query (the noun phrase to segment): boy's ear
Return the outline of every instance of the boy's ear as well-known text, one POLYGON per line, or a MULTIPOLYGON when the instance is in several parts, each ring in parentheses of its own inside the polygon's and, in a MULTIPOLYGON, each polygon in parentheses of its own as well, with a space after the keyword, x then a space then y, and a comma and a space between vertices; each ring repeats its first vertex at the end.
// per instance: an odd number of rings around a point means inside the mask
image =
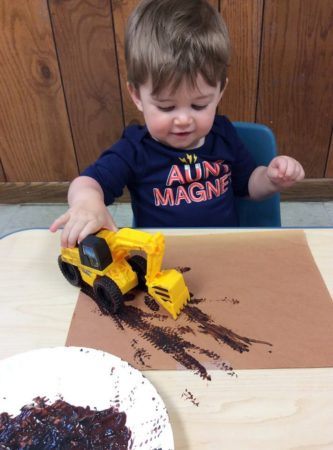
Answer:
POLYGON ((138 110, 142 112, 143 111, 142 104, 140 96, 140 93, 131 83, 127 82, 127 88, 132 100, 135 104, 137 106, 138 110))
POLYGON ((230 79, 226 78, 224 87, 223 88, 220 93, 219 101, 220 101, 224 94, 226 90, 229 80, 230 79))

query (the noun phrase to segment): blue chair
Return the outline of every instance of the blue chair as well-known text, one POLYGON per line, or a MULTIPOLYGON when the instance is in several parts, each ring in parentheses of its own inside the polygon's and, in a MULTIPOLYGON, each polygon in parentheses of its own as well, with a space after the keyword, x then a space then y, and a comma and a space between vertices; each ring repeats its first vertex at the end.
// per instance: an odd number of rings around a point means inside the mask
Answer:
MULTIPOLYGON (((236 198, 236 206, 241 227, 281 227, 280 200, 280 194, 277 193, 272 196, 262 201, 255 201, 248 199, 240 198, 236 198)), ((273 158, 277 155, 276 142, 273 132, 266 126, 259 124, 243 122, 233 122, 234 125, 240 138, 253 157, 257 164, 267 166, 273 158)))

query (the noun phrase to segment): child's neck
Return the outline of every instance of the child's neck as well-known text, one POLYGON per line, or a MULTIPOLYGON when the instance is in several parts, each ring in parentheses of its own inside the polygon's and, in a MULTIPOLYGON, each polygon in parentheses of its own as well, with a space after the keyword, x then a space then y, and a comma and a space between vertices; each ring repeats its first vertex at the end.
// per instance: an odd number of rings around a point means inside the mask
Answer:
MULTIPOLYGON (((198 148, 202 146, 205 142, 205 137, 202 137, 195 146, 191 147, 187 147, 186 149, 185 148, 181 150, 185 150, 187 151, 189 150, 193 150, 198 148)), ((161 141, 153 136, 151 136, 155 141, 160 142, 161 142, 161 141)))

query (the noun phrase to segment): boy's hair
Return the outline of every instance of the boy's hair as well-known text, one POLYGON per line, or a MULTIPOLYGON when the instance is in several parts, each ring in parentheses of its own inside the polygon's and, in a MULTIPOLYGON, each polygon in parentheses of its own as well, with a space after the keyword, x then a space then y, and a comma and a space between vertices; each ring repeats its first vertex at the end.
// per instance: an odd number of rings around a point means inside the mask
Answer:
POLYGON ((152 94, 156 95, 167 86, 174 92, 184 78, 195 88, 197 77, 200 73, 210 86, 216 86, 220 81, 222 90, 226 81, 230 50, 229 38, 227 28, 219 13, 205 0, 142 0, 132 13, 127 24, 125 40, 125 53, 128 81, 137 89, 150 79, 152 83, 152 94))

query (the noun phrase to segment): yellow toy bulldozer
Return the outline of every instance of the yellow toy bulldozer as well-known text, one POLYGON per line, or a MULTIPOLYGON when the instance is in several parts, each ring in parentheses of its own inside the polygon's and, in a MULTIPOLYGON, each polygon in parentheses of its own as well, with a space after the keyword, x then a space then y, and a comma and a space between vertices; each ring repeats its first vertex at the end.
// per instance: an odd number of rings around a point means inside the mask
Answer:
POLYGON ((137 286, 148 291, 151 296, 176 319, 182 308, 189 302, 190 295, 182 274, 174 269, 161 270, 165 247, 164 236, 160 233, 152 234, 134 229, 124 228, 117 232, 104 229, 93 235, 88 235, 76 248, 62 248, 58 261, 60 269, 67 280, 75 286, 81 286, 83 281, 92 287, 97 298, 101 303, 106 304, 111 312, 117 313, 123 304, 123 295, 137 286), (130 256, 132 251, 142 251, 146 253, 147 259, 139 255, 130 256))

